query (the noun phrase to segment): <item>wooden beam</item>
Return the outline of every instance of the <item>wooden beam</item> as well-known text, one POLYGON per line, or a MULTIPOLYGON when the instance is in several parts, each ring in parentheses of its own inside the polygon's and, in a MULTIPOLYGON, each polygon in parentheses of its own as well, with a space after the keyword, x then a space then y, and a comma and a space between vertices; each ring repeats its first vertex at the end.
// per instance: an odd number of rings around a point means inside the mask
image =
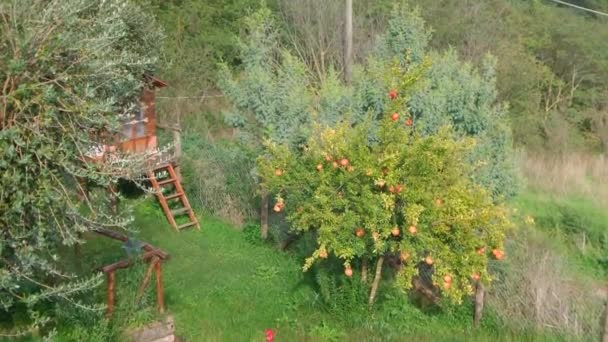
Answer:
MULTIPOLYGON (((130 267, 135 261, 134 259, 126 259, 104 266, 98 269, 105 273, 113 272, 118 269, 122 269, 130 267)), ((155 257, 162 259, 159 254, 159 250, 153 250, 145 253, 141 255, 141 260, 147 261, 155 257)))
MULTIPOLYGON (((93 229, 93 232, 119 241, 125 242, 129 240, 128 236, 118 232, 102 228, 93 229)), ((146 252, 152 251, 156 251, 159 257, 164 260, 169 258, 169 254, 154 246, 143 241, 142 247, 146 252)))

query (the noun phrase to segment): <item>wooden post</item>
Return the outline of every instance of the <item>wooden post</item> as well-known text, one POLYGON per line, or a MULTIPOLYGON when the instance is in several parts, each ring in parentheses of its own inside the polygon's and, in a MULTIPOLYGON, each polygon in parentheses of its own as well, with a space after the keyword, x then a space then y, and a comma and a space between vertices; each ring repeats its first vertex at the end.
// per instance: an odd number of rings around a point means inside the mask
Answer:
POLYGON ((265 191, 262 195, 261 202, 261 209, 260 213, 261 225, 261 238, 265 240, 268 236, 268 216, 269 204, 269 200, 268 196, 266 192, 265 191))
POLYGON ((352 54, 353 46, 353 34, 352 11, 352 0, 346 0, 345 17, 345 25, 344 48, 344 79, 346 84, 350 84, 352 80, 352 70, 353 58, 352 54))
POLYGON ((157 302, 158 312, 162 314, 163 312, 164 314, 164 296, 163 292, 162 281, 161 263, 160 261, 155 264, 156 276, 156 282, 157 302))
POLYGON ((115 300, 114 296, 115 282, 115 275, 114 271, 111 271, 107 273, 107 307, 106 314, 108 318, 111 317, 113 310, 115 300))
POLYGON ((479 281, 478 280, 476 284, 475 299, 475 300, 474 323, 475 327, 479 327, 482 316, 484 304, 484 298, 485 292, 483 284, 479 281))
POLYGON ((182 181, 181 172, 181 168, 179 167, 179 163, 182 155, 181 142, 181 137, 180 116, 178 111, 176 118, 176 125, 173 131, 173 140, 175 152, 176 164, 174 168, 175 172, 176 172, 177 178, 180 182, 182 181))

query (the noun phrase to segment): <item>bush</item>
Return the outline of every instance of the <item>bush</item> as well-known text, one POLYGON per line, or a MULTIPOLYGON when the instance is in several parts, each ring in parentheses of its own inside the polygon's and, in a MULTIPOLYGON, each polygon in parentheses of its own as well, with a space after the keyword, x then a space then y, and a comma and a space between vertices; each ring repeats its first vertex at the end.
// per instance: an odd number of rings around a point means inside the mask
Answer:
POLYGON ((213 214, 225 218, 234 224, 239 226, 253 217, 257 217, 258 207, 256 197, 255 179, 252 173, 255 165, 255 160, 251 153, 240 145, 229 141, 222 141, 215 143, 206 140, 202 137, 189 134, 184 136, 182 144, 184 153, 182 164, 182 175, 184 179, 184 185, 193 205, 203 208, 213 214))

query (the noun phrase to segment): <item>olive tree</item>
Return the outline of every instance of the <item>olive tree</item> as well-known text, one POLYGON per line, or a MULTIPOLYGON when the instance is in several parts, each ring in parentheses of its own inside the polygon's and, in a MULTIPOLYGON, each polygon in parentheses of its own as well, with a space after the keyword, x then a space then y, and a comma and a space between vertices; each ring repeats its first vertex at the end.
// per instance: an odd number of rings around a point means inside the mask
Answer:
MULTIPOLYGON (((100 277, 78 277, 68 272, 64 266, 65 247, 82 243, 79 234, 98 227, 124 229, 128 221, 114 215, 92 196, 80 203, 77 196, 79 179, 104 187, 116 180, 117 174, 103 166, 87 162, 87 153, 104 137, 110 137, 119 131, 120 121, 135 110, 144 74, 151 71, 157 59, 155 46, 162 36, 153 19, 137 6, 126 0, 89 1, 85 0, 17 0, 0 2, 0 281, 0 310, 14 312, 17 307, 28 312, 29 321, 21 322, 36 327, 49 321, 48 313, 41 310, 41 305, 70 303, 87 309, 75 296, 101 283, 100 277)), ((25 326, 5 334, 24 333, 25 326)), ((102 200, 106 192, 98 192, 102 200)))

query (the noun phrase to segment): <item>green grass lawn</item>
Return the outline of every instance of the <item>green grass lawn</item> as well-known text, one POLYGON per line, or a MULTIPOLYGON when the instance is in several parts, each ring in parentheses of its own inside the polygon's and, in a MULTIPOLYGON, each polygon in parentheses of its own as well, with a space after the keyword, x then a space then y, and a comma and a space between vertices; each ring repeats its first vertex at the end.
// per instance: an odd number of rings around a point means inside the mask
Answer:
MULTIPOLYGON (((385 287, 374 310, 331 311, 323 303, 309 278, 301 270, 302 260, 292 253, 278 251, 273 246, 256 241, 251 232, 243 232, 218 219, 202 217, 200 230, 172 231, 160 209, 153 201, 147 200, 136 206, 134 226, 140 231, 137 237, 169 252, 171 258, 163 266, 163 279, 167 312, 175 317, 177 333, 188 341, 264 341, 264 330, 271 327, 275 332, 275 341, 422 341, 553 341, 557 339, 537 335, 519 336, 500 328, 490 311, 481 329, 472 328, 472 305, 468 303, 456 309, 426 313, 395 294, 385 287)), ((145 269, 144 265, 117 272, 117 311, 111 323, 98 329, 116 327, 121 330, 128 326, 137 326, 157 318, 154 310, 155 302, 153 282, 148 289, 144 305, 133 307, 124 304, 132 302, 135 291, 145 269)), ((110 263, 125 257, 119 243, 93 237, 83 248, 85 268, 110 263)), ((78 334, 72 333, 78 324, 68 320, 58 327, 60 341, 96 340, 85 334, 93 328, 82 328, 78 334)), ((102 303, 105 298, 105 289, 102 285, 96 291, 96 300, 102 303)))

